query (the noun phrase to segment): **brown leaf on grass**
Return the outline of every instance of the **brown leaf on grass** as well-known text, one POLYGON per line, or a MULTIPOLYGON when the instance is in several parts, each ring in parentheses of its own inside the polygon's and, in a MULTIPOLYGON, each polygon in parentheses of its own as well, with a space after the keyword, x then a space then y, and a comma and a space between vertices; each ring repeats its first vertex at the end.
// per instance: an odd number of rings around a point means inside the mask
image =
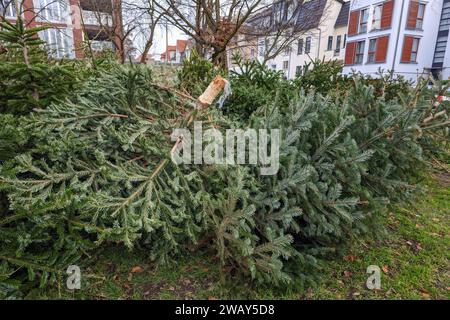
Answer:
POLYGON ((381 269, 382 269, 382 270, 385 274, 389 273, 389 266, 387 265, 383 265, 381 269))
POLYGON ((344 257, 344 260, 352 262, 356 261, 357 257, 356 259, 356 256, 352 255, 348 255, 344 257))
POLYGON ((431 232, 433 233, 428 233, 432 236, 437 237, 441 237, 441 235, 437 233, 431 232))
POLYGON ((218 300, 218 299, 212 296, 210 296, 209 295, 208 300, 218 300))
POLYGON ((131 269, 131 273, 140 273, 144 272, 144 269, 143 268, 139 266, 136 266, 131 269))
POLYGON ((351 277, 352 273, 349 271, 345 270, 343 273, 344 277, 347 278, 351 277))
POLYGON ((419 290, 421 294, 424 298, 430 298, 430 293, 425 289, 419 289, 419 290))

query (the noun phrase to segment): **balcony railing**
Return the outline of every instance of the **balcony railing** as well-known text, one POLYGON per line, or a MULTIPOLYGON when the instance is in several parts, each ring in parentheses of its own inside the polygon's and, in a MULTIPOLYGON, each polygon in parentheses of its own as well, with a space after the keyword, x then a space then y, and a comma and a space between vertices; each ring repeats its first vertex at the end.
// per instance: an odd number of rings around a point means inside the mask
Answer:
POLYGON ((112 15, 107 13, 90 11, 82 10, 83 20, 85 25, 90 25, 101 26, 99 25, 111 27, 113 25, 112 20, 112 15))
POLYGON ((114 50, 114 46, 112 42, 110 41, 102 41, 94 40, 92 41, 91 42, 91 46, 92 50, 96 51, 109 50, 114 50))

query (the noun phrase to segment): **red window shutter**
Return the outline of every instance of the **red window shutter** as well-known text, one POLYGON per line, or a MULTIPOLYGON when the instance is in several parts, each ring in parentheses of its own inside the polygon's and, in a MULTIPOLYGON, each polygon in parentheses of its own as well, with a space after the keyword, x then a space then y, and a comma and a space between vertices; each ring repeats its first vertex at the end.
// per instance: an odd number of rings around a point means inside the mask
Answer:
POLYGON ((416 28, 417 16, 418 16, 419 2, 410 0, 410 3, 408 15, 407 24, 407 28, 414 29, 416 28))
POLYGON ((348 30, 348 34, 349 36, 356 35, 358 32, 358 27, 360 11, 358 10, 356 11, 354 11, 350 12, 349 25, 348 30))
POLYGON ((410 62, 411 58, 412 47, 413 43, 414 37, 410 36, 405 36, 404 40, 403 49, 401 60, 401 62, 410 62))
POLYGON ((379 63, 381 62, 385 62, 386 60, 387 52, 389 41, 389 36, 382 36, 384 37, 379 37, 377 40, 376 51, 375 58, 375 62, 379 63))
POLYGON ((390 0, 388 1, 387 1, 383 4, 381 22, 381 27, 382 29, 386 29, 391 27, 392 17, 394 4, 394 0, 390 0))
POLYGON ((356 42, 348 42, 346 46, 345 61, 345 65, 350 65, 354 64, 355 52, 356 46, 356 42))

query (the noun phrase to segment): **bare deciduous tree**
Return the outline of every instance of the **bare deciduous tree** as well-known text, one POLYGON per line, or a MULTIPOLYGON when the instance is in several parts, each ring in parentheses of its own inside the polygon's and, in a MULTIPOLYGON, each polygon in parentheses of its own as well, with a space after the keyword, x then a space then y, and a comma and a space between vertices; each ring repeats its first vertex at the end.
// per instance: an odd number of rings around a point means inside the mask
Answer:
POLYGON ((141 18, 137 26, 135 34, 134 39, 141 44, 142 50, 140 59, 139 63, 145 63, 147 57, 154 43, 154 39, 157 28, 160 26, 164 19, 164 12, 160 10, 157 4, 158 0, 136 0, 132 1, 128 1, 124 10, 128 10, 134 12, 141 18))
POLYGON ((195 41, 197 51, 203 55, 210 54, 213 62, 217 65, 226 66, 227 61, 226 56, 226 50, 229 43, 251 16, 263 8, 267 1, 263 0, 162 0, 158 2, 158 9, 165 14, 167 20, 173 25, 189 36, 195 41))

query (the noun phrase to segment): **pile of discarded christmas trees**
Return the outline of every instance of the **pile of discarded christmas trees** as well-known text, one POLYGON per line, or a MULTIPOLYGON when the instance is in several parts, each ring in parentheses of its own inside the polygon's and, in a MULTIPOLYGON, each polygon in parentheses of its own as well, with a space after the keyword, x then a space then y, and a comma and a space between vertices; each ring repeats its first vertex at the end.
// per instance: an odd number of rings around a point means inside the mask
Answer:
MULTIPOLYGON (((105 65, 98 65, 68 93, 53 100, 41 77, 47 77, 45 63, 39 62, 40 73, 20 64, 23 56, 2 54, 4 60, 0 72, 15 70, 38 84, 23 105, 30 106, 28 113, 14 114, 14 91, 2 97, 0 139, 5 155, 0 168, 0 186, 7 198, 0 216, 0 291, 6 292, 19 283, 39 281, 42 286, 59 281, 69 265, 89 260, 89 253, 114 243, 130 250, 137 246, 148 248, 149 258, 166 264, 182 254, 210 253, 228 274, 240 275, 252 281, 274 284, 315 281, 319 261, 353 239, 382 231, 381 215, 389 204, 404 201, 415 189, 414 185, 425 167, 424 152, 439 145, 435 136, 448 137, 448 105, 436 99, 447 89, 439 87, 439 94, 425 86, 411 87, 390 100, 360 78, 354 77, 334 91, 318 92, 311 88, 307 91, 296 83, 283 80, 282 76, 255 63, 247 63, 241 72, 227 76, 232 88, 219 76, 207 86, 216 74, 213 67, 194 84, 186 84, 182 69, 172 85, 163 84, 147 66, 124 66, 109 62, 105 65), (222 151, 219 144, 212 143, 211 137, 226 137, 226 130, 233 129, 278 132, 279 136, 265 134, 266 154, 277 154, 275 171, 267 174, 261 171, 268 162, 251 162, 251 141, 238 151, 248 154, 241 165, 236 161, 195 161, 179 163, 173 160, 175 154, 189 153, 187 135, 173 134, 179 128, 192 132, 201 121, 203 142, 198 147, 204 152, 212 145, 212 158, 222 151), (48 104, 33 107, 34 100, 41 102, 46 97, 48 104), (253 109, 249 112, 242 112, 247 105, 253 109)), ((17 85, 18 78, 2 77, 0 87, 17 85)), ((64 74, 62 62, 49 62, 52 72, 64 74)), ((195 61, 188 61, 189 67, 195 69, 195 61)))

